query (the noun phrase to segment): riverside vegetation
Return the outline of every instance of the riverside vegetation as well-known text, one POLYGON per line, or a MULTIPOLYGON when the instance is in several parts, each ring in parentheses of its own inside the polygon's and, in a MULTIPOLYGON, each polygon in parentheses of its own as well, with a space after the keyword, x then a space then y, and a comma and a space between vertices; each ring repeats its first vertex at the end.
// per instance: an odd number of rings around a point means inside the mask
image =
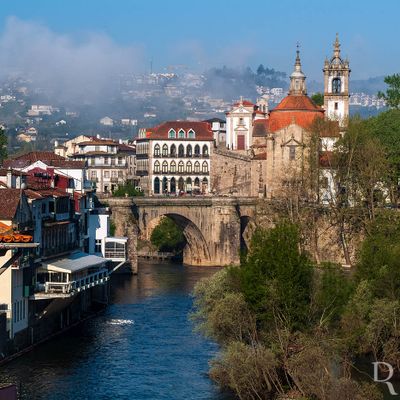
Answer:
POLYGON ((365 379, 354 379, 359 358, 390 363, 400 374, 400 215, 398 211, 400 172, 400 76, 395 75, 386 96, 391 99, 391 110, 366 120, 354 118, 349 121, 347 132, 338 142, 329 159, 334 187, 338 188, 324 207, 332 225, 336 225, 340 233, 338 241, 347 264, 352 264, 348 244, 354 234, 361 232, 363 239, 355 254, 354 268, 346 271, 340 265, 320 262, 307 251, 308 234, 314 218, 309 211, 312 203, 319 198, 318 142, 319 132, 338 128, 332 122, 320 120, 315 122, 312 127, 308 169, 300 171, 299 176, 287 190, 284 202, 287 213, 275 221, 275 226, 268 229, 258 227, 252 237, 249 251, 238 267, 229 267, 198 283, 194 291, 194 311, 192 316, 200 331, 220 344, 221 354, 211 362, 210 377, 222 387, 231 390, 241 399, 379 400, 382 395, 376 383, 365 374, 365 379))

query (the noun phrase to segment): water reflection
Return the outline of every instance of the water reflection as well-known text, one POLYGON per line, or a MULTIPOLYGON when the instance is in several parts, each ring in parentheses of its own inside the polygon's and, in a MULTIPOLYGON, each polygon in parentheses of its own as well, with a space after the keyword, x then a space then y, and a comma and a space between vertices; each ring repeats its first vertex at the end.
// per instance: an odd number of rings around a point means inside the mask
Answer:
POLYGON ((193 268, 170 264, 142 264, 138 277, 116 276, 112 279, 111 304, 103 314, 74 328, 65 335, 41 346, 0 369, 0 382, 13 382, 22 384, 23 399, 136 399, 140 400, 181 399, 221 400, 229 398, 221 394, 207 377, 208 362, 218 350, 215 344, 193 333, 192 326, 186 317, 192 308, 191 290, 198 280, 215 272, 207 268, 193 268))

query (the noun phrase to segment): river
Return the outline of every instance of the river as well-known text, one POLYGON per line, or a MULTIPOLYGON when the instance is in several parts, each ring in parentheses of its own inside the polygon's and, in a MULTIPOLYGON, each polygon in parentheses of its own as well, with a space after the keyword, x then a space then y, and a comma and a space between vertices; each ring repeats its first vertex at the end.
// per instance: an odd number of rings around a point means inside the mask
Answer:
POLYGON ((207 376, 208 362, 219 351, 216 344, 193 332, 193 324, 187 319, 192 307, 191 291, 198 280, 214 273, 215 269, 192 267, 163 263, 158 264, 144 263, 139 266, 139 276, 115 275, 111 281, 111 299, 109 307, 102 314, 87 321, 0 368, 0 383, 17 383, 21 387, 22 399, 33 400, 107 399, 163 400, 229 400, 231 396, 222 394, 207 376))

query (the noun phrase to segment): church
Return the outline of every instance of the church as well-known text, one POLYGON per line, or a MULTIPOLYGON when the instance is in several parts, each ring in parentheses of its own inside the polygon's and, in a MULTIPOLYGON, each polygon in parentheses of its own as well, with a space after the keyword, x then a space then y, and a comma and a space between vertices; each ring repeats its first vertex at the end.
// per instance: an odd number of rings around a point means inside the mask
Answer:
MULTIPOLYGON (((258 182, 258 194, 270 198, 279 196, 280 189, 302 169, 306 160, 307 149, 310 138, 310 127, 316 118, 327 118, 338 122, 341 133, 345 129, 349 114, 349 78, 350 74, 349 61, 341 59, 339 39, 337 35, 333 47, 333 54, 331 58, 325 60, 323 69, 324 77, 324 103, 322 107, 315 104, 307 94, 306 77, 302 70, 299 48, 297 48, 294 70, 290 76, 290 86, 288 95, 272 110, 268 110, 268 105, 265 99, 258 100, 256 104, 242 99, 233 105, 232 109, 226 114, 226 149, 235 153, 250 156, 253 160, 257 160, 259 173, 258 182)), ((340 134, 332 137, 328 132, 320 136, 320 151, 323 156, 328 156, 340 134)))

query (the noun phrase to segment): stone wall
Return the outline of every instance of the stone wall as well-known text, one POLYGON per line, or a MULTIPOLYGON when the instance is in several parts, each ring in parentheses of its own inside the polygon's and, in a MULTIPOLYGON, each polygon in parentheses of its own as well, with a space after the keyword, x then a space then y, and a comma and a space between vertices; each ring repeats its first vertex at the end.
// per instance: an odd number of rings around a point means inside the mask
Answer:
POLYGON ((213 150, 211 162, 211 183, 212 181, 211 192, 215 195, 253 196, 255 197, 262 196, 264 184, 265 168, 266 160, 258 160, 251 156, 238 152, 234 152, 218 148, 213 150))

